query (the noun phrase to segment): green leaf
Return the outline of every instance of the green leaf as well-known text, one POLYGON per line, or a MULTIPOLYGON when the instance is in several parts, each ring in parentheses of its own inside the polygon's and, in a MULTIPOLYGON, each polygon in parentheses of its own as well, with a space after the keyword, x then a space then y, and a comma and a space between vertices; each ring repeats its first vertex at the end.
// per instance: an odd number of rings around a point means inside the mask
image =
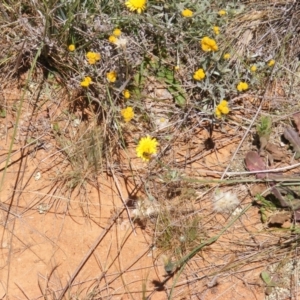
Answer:
POLYGON ((182 107, 183 106, 186 104, 186 99, 182 96, 180 94, 176 96, 175 95, 175 100, 176 104, 182 107))
POLYGON ((255 201, 260 205, 265 208, 269 210, 275 210, 277 208, 276 204, 271 201, 270 201, 266 199, 262 196, 259 193, 256 197, 255 201))
POLYGON ((268 139, 270 135, 272 128, 272 119, 268 116, 264 116, 260 118, 259 122, 256 127, 257 135, 258 133, 259 137, 264 137, 268 139))
POLYGON ((166 69, 165 72, 165 78, 168 80, 173 82, 174 80, 174 75, 173 71, 166 69))
POLYGON ((270 284, 272 280, 269 273, 270 272, 264 271, 261 272, 261 277, 264 282, 268 285, 270 284))
POLYGON ((53 123, 52 128, 53 126, 53 131, 57 133, 60 133, 60 129, 58 123, 54 122, 56 123, 53 123))
POLYGON ((183 106, 186 104, 186 98, 184 94, 184 93, 179 86, 175 85, 172 85, 167 88, 170 93, 171 93, 175 100, 175 103, 180 106, 182 107, 183 106))
POLYGON ((5 118, 6 116, 6 110, 2 109, 0 111, 0 116, 1 118, 5 118))
POLYGON ((261 277, 263 281, 264 281, 266 285, 270 287, 271 286, 276 286, 276 283, 273 281, 272 280, 269 272, 265 271, 261 272, 261 277))
POLYGON ((267 221, 267 216, 265 212, 267 210, 265 208, 261 207, 259 211, 261 215, 261 219, 262 223, 266 223, 267 221))
POLYGON ((152 67, 150 68, 157 69, 158 69, 159 66, 158 61, 153 60, 149 62, 150 66, 152 67))

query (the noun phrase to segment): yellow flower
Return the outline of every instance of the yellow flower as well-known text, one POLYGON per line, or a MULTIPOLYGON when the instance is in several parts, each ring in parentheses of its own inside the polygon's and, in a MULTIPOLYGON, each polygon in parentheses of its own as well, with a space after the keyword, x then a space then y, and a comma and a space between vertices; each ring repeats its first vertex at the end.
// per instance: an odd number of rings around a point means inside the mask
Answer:
POLYGON ((245 82, 239 82, 239 84, 237 86, 237 90, 241 92, 242 91, 244 91, 248 89, 248 84, 245 82))
POLYGON ((250 71, 254 73, 255 71, 256 73, 257 67, 254 65, 253 65, 250 67, 250 71))
POLYGON ((110 36, 109 37, 109 42, 115 44, 118 40, 118 38, 116 36, 112 35, 110 36))
POLYGON ((129 90, 127 89, 126 88, 123 92, 123 95, 125 99, 129 99, 131 95, 129 90))
POLYGON ((175 67, 174 65, 174 70, 177 71, 181 68, 179 67, 181 66, 177 65, 175 67))
POLYGON ((221 107, 228 107, 228 102, 226 100, 222 100, 219 105, 221 107))
POLYGON ((273 59, 272 59, 268 62, 268 66, 271 67, 275 64, 275 60, 273 59))
POLYGON ((201 40, 201 44, 202 50, 207 52, 210 51, 217 51, 218 49, 218 45, 217 47, 216 41, 206 36, 201 40))
POLYGON ((88 60, 89 64, 94 64, 98 61, 99 61, 101 57, 99 53, 93 52, 88 52, 86 55, 86 56, 88 60))
POLYGON ((224 107, 221 107, 219 108, 223 115, 224 114, 228 114, 230 110, 229 110, 228 106, 224 107))
POLYGON ((217 13, 221 16, 223 16, 227 13, 226 12, 225 10, 221 10, 217 13))
POLYGON ((75 45, 74 44, 70 44, 68 47, 68 50, 72 52, 75 50, 75 45))
POLYGON ((227 114, 230 112, 228 105, 228 102, 226 100, 222 100, 218 106, 217 106, 215 110, 215 114, 217 117, 221 117, 222 114, 226 115, 227 114))
POLYGON ((138 146, 136 148, 137 157, 139 157, 144 161, 149 161, 152 155, 157 153, 157 147, 159 144, 155 138, 152 138, 148 136, 140 139, 138 146))
POLYGON ((123 117, 125 122, 128 122, 132 120, 134 116, 134 112, 132 107, 128 107, 126 108, 121 110, 121 114, 123 117))
POLYGON ((206 75, 205 74, 204 70, 201 68, 196 71, 194 73, 193 77, 194 79, 199 81, 205 78, 206 75))
POLYGON ((184 9, 181 13, 183 17, 184 17, 188 18, 193 16, 193 12, 189 9, 184 9))
POLYGON ((217 26, 215 26, 214 25, 213 30, 216 35, 219 35, 220 33, 220 28, 217 26))
POLYGON ((113 83, 114 82, 115 82, 117 77, 117 73, 114 71, 110 71, 112 72, 108 72, 107 75, 107 79, 108 81, 113 83))
POLYGON ((146 9, 146 6, 147 0, 129 0, 125 2, 125 4, 130 11, 136 11, 140 14, 142 11, 146 9))
POLYGON ((219 109, 220 108, 216 107, 215 112, 216 117, 219 117, 217 118, 221 117, 222 113, 219 109))
POLYGON ((224 60, 226 60, 230 59, 231 55, 229 53, 225 53, 223 57, 224 60))
POLYGON ((122 33, 120 29, 116 28, 115 30, 114 28, 113 34, 115 37, 119 37, 121 34, 122 33))
POLYGON ((83 87, 87 87, 91 84, 92 80, 90 77, 85 77, 83 81, 81 83, 82 88, 83 87))

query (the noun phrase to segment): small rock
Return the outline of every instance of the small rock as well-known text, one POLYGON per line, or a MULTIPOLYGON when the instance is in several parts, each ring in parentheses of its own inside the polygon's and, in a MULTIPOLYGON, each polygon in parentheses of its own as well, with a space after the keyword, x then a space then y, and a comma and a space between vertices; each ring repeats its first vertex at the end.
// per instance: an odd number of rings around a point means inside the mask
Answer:
POLYGON ((289 212, 283 212, 281 213, 280 213, 273 215, 269 218, 269 225, 274 226, 278 226, 283 227, 283 224, 287 225, 287 221, 288 222, 290 223, 291 215, 289 212))

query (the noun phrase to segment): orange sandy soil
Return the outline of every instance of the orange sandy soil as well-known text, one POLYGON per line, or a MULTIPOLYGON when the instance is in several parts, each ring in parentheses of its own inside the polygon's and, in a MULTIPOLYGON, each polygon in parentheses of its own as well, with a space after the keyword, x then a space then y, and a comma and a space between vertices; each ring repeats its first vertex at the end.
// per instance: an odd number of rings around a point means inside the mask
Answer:
MULTIPOLYGON (((88 185, 85 191, 76 190, 70 197, 59 183, 54 184, 55 172, 61 168, 62 155, 54 147, 49 151, 42 149, 30 152, 29 147, 11 156, 1 192, 0 220, 1 224, 0 299, 47 299, 58 299, 67 283, 100 235, 105 231, 105 227, 111 223, 115 213, 123 205, 113 179, 105 174, 97 177, 98 187, 88 185), (42 177, 36 181, 37 171, 42 177)), ((172 285, 172 278, 156 292, 153 282, 164 282, 166 274, 161 259, 156 259, 159 253, 157 249, 151 250, 151 236, 135 224, 133 232, 126 210, 104 237, 75 277, 71 287, 66 293, 65 299, 88 299, 87 295, 98 294, 94 299, 142 299, 142 291, 151 299, 166 299, 172 285)), ((187 265, 186 271, 194 276, 181 275, 173 294, 173 299, 265 299, 264 288, 258 277, 266 262, 244 265, 236 271, 231 270, 214 278, 205 276, 215 270, 220 270, 217 266, 227 266, 234 262, 239 254, 235 253, 238 246, 235 242, 247 232, 258 231, 260 224, 257 209, 253 208, 227 233, 216 243, 207 247, 187 265)), ((227 142, 220 146, 217 152, 211 151, 195 162, 194 169, 210 169, 223 171, 240 139, 229 137, 227 142)), ((1 178, 4 174, 4 166, 12 136, 13 129, 10 125, 16 121, 9 113, 6 118, 0 119, 3 132, 0 143, 1 178)), ((217 233, 228 220, 224 216, 212 215, 211 223, 217 233)), ((126 185, 119 177, 119 182, 124 199, 128 199, 128 192, 134 187, 126 185)), ((8 91, 5 98, 11 106, 18 96, 17 92, 8 91)), ((211 213, 211 204, 206 200, 198 203, 204 212, 211 213)), ((203 129, 196 138, 195 144, 206 139, 208 134, 203 129)), ((23 142, 19 134, 13 146, 13 150, 19 150, 23 142)), ((20 122, 26 122, 25 117, 30 108, 25 102, 20 122)), ((180 148, 177 155, 186 155, 185 150, 180 148)), ((197 177, 205 176, 205 172, 198 172, 197 177)), ((243 203, 250 200, 244 197, 243 203)))

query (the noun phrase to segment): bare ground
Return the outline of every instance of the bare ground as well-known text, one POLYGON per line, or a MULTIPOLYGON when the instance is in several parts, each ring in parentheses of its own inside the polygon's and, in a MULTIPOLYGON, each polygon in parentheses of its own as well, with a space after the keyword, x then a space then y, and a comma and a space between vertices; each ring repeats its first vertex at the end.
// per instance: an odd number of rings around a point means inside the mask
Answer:
MULTIPOLYGON (((34 113, 35 106, 25 98, 20 122, 8 167, 5 171, 5 164, 13 134, 13 125, 15 121, 15 105, 20 99, 21 92, 17 89, 8 89, 2 93, 9 109, 6 118, 1 119, 1 171, 6 172, 1 197, 1 248, 0 299, 61 299, 64 293, 67 299, 143 299, 167 299, 175 281, 174 299, 265 299, 265 286, 260 277, 260 272, 280 258, 287 259, 294 250, 288 253, 276 245, 285 242, 284 233, 270 232, 262 225, 257 207, 252 207, 216 242, 203 248, 187 265, 181 276, 167 276, 161 256, 161 250, 153 246, 153 230, 146 224, 132 223, 129 217, 133 209, 123 209, 124 203, 143 195, 135 189, 135 185, 128 174, 103 173, 92 180, 92 184, 84 183, 71 192, 60 180, 60 176, 69 166, 50 132, 53 121, 66 107, 59 99, 52 108, 42 109, 43 105, 34 113), (37 136, 41 136, 42 143, 21 147, 37 136)), ((210 137, 207 130, 200 128, 188 143, 178 143, 170 155, 178 157, 178 165, 186 174, 197 179, 218 178, 228 164, 245 131, 243 127, 232 129, 229 122, 221 131, 216 130, 213 136, 214 144, 211 148, 203 146, 210 137), (192 163, 185 164, 187 157, 192 163)), ((216 235, 232 217, 213 213, 210 198, 212 185, 204 184, 193 205, 195 212, 202 216, 203 240, 216 235)), ((143 172, 145 166, 135 158, 134 143, 129 137, 128 151, 124 154, 124 165, 130 158, 136 172, 143 172)), ((243 207, 252 201, 249 195, 250 185, 240 185, 226 188, 236 191, 243 207)), ((249 150, 251 141, 246 140, 246 145, 232 164, 231 171, 243 171, 243 151, 249 150)), ((298 284, 294 284, 287 288, 297 300, 298 284)), ((75 128, 69 120, 62 120, 71 131, 75 128)), ((297 267, 289 276, 294 279, 297 267)), ((252 110, 250 100, 248 108, 252 110)))

